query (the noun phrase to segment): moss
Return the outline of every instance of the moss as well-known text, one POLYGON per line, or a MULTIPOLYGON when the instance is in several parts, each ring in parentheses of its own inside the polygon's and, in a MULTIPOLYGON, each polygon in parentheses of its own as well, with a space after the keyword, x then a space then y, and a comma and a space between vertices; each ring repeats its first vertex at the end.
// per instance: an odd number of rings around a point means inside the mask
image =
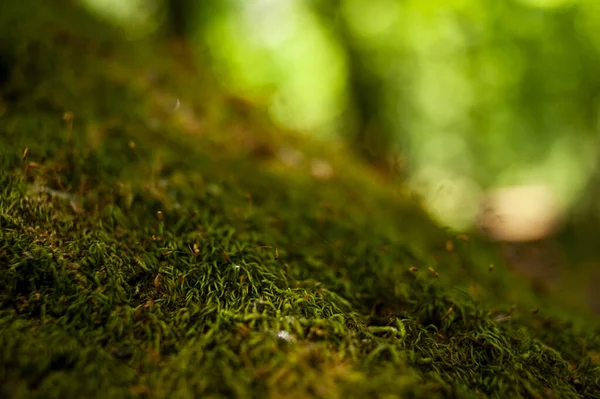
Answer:
POLYGON ((581 312, 562 307, 560 299, 537 291, 501 265, 493 248, 473 237, 468 242, 435 225, 402 188, 357 163, 342 145, 325 144, 277 131, 249 106, 227 97, 215 84, 178 67, 160 48, 150 51, 147 43, 117 42, 118 33, 65 2, 60 13, 39 4, 36 20, 3 17, 2 27, 21 36, 7 43, 2 66, 7 84, 3 85, 0 122, 1 173, 0 216, 0 372, 4 397, 213 397, 225 395, 240 397, 599 397, 600 386, 598 325, 581 312), (326 160, 335 174, 328 178, 310 173, 312 160, 326 160), (181 109, 171 113, 174 98, 181 100, 181 109), (285 159, 285 151, 295 153, 295 163, 285 159))

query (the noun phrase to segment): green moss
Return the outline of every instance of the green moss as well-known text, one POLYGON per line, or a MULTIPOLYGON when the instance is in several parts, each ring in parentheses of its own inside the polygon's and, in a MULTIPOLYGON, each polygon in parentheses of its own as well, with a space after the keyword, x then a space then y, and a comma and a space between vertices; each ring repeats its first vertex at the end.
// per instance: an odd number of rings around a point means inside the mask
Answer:
POLYGON ((563 308, 558 298, 539 293, 501 265, 493 248, 473 238, 467 242, 436 226, 393 182, 383 181, 351 158, 350 151, 276 131, 259 114, 231 100, 205 78, 193 77, 160 51, 150 52, 146 43, 118 43, 115 32, 65 3, 60 13, 39 5, 39 21, 4 17, 3 28, 22 35, 7 44, 4 64, 8 78, 2 90, 0 125, 1 166, 0 221, 0 367, 3 397, 207 397, 225 395, 240 397, 599 397, 600 385, 598 325, 581 312, 563 308), (310 161, 326 158, 335 174, 325 182, 310 173, 310 161), (290 147, 303 154, 305 162, 297 167, 286 166, 277 155, 290 147), (179 98, 184 108, 171 114, 171 99, 179 98), (454 250, 445 249, 448 239, 454 240, 454 250))

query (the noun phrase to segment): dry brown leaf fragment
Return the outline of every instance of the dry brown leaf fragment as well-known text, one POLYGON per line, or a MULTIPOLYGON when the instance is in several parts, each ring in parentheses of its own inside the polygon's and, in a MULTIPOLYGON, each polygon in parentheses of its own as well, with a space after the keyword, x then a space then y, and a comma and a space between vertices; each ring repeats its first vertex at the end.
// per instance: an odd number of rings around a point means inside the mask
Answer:
POLYGON ((231 261, 228 255, 224 249, 222 249, 222 252, 225 260, 229 263, 231 262, 231 261))
POLYGON ((74 118, 74 114, 72 112, 68 111, 65 111, 63 115, 63 120, 68 123, 72 121, 74 118))

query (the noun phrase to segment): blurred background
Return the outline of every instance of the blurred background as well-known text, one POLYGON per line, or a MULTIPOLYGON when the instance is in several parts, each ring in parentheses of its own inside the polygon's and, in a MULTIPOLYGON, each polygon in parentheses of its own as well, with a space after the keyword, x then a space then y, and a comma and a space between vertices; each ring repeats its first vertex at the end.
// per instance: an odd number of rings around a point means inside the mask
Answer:
POLYGON ((461 230, 477 227, 496 238, 517 241, 537 240, 552 231, 564 220, 578 218, 582 223, 598 216, 595 188, 598 177, 598 114, 600 103, 600 3, 594 0, 454 0, 450 1, 348 0, 328 1, 290 0, 78 0, 97 15, 123 27, 131 39, 146 35, 169 36, 207 66, 227 90, 268 111, 272 121, 280 127, 329 140, 347 140, 366 163, 402 181, 418 194, 426 208, 443 224, 461 230))

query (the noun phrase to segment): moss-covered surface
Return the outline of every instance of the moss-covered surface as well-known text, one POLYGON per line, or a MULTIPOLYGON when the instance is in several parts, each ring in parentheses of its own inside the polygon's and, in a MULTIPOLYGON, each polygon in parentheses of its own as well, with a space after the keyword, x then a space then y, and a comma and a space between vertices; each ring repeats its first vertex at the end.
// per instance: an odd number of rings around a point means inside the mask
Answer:
POLYGON ((125 43, 115 31, 65 3, 61 6, 23 0, 24 7, 0 6, 0 87, 0 397, 13 397, 274 397, 363 398, 507 397, 600 397, 600 343, 598 323, 583 311, 578 313, 561 304, 561 298, 539 292, 502 265, 492 247, 439 228, 394 184, 363 168, 341 145, 313 142, 270 128, 259 114, 239 101, 228 100, 208 79, 193 75, 160 50, 150 51, 145 43, 125 43))

